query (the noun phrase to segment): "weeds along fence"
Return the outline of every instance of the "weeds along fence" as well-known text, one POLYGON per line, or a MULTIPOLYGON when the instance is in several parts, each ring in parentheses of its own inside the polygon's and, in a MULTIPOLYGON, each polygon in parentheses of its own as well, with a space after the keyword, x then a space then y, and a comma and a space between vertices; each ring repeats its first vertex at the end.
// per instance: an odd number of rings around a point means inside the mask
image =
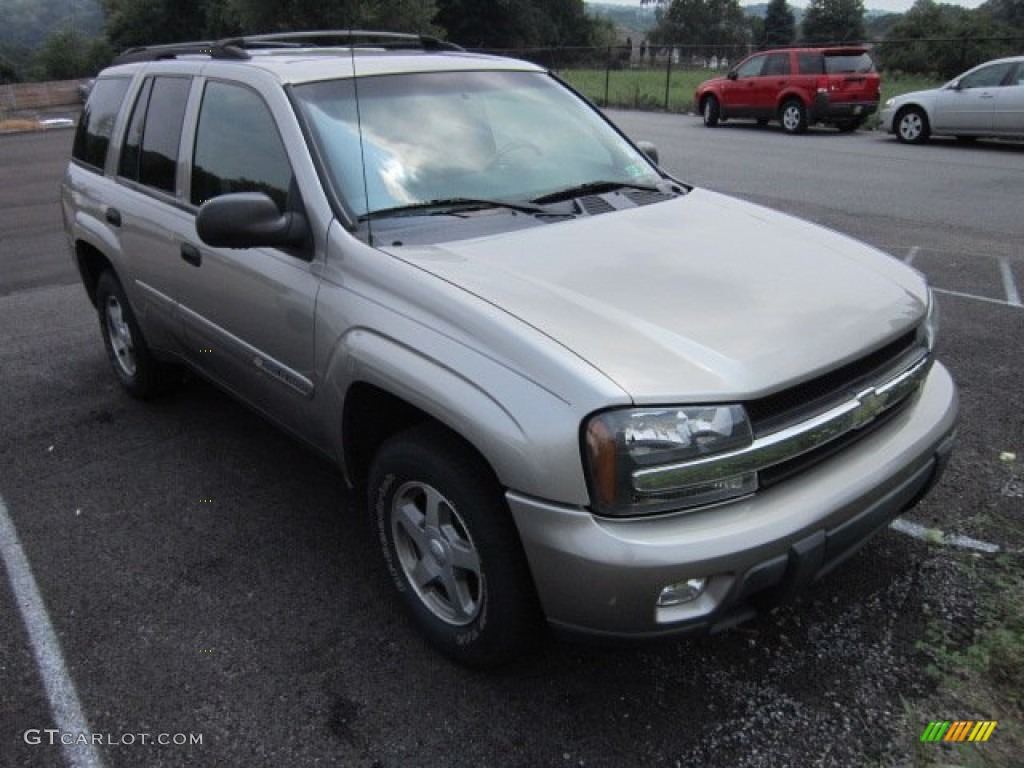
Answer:
MULTIPOLYGON (((706 79, 725 74, 742 59, 758 50, 754 45, 650 45, 642 43, 616 46, 501 49, 477 50, 532 61, 553 71, 599 106, 635 109, 654 109, 675 112, 692 111, 695 88, 706 79)), ((1019 37, 894 39, 860 43, 869 49, 883 75, 883 99, 887 82, 905 81, 916 87, 925 87, 942 82, 969 68, 987 60, 1024 51, 1024 36, 1019 37)))

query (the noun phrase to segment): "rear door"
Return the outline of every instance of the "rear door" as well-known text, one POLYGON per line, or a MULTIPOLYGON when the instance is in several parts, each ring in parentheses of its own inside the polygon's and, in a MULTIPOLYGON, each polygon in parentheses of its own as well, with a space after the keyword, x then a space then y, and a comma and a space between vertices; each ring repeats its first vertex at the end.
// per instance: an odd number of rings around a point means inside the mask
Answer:
POLYGON ((191 76, 172 74, 158 74, 144 78, 136 92, 129 119, 120 147, 116 170, 117 188, 107 198, 110 204, 105 216, 119 231, 126 263, 120 277, 145 330, 147 341, 154 348, 175 349, 177 345, 176 299, 180 272, 177 250, 180 230, 188 224, 189 216, 182 206, 178 174, 183 123, 192 87, 191 76))
POLYGON ((789 51, 783 51, 768 54, 760 77, 756 78, 754 106, 760 116, 773 116, 777 108, 779 94, 790 85, 792 76, 789 51))
POLYGON ((1024 136, 1024 62, 1017 62, 1015 70, 1006 78, 998 93, 993 109, 993 133, 1016 136, 1024 136))

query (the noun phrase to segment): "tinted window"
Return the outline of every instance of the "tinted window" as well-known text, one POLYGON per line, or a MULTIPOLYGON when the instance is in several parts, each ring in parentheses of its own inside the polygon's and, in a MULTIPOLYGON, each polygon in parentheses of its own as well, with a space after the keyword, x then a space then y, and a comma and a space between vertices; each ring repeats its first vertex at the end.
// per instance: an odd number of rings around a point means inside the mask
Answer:
POLYGON ((72 154, 73 158, 81 162, 102 170, 116 119, 130 83, 129 78, 104 78, 96 81, 87 103, 82 112, 75 137, 72 154))
POLYGON ((191 80, 186 78, 156 78, 153 84, 146 119, 139 162, 139 182, 171 193, 175 192, 175 177, 182 126, 191 80))
POLYGON ((960 88, 966 88, 993 87, 1001 84, 1004 79, 1015 66, 1013 62, 1005 62, 984 67, 970 74, 963 77, 960 82, 960 88))
POLYGON ((825 74, 825 67, 824 58, 821 54, 804 52, 797 54, 798 67, 801 74, 809 74, 814 75, 825 74))
POLYGON ((153 82, 151 78, 146 80, 136 100, 125 137, 120 156, 118 174, 137 181, 139 177, 139 162, 141 145, 146 114, 153 82))
POLYGON ((256 93, 245 87, 210 81, 204 92, 196 138, 192 175, 191 202, 196 205, 223 194, 247 191, 262 191, 269 195, 283 211, 292 181, 292 174, 285 149, 269 109, 256 93))
POLYGON ((740 64, 736 71, 739 78, 753 77, 761 75, 766 56, 756 56, 740 64))
POLYGON ((875 71, 873 60, 867 53, 844 55, 825 55, 825 63, 828 74, 863 74, 875 71))
POLYGON ((763 76, 778 75, 785 75, 790 73, 790 60, 789 53, 773 53, 768 56, 762 74, 763 76))

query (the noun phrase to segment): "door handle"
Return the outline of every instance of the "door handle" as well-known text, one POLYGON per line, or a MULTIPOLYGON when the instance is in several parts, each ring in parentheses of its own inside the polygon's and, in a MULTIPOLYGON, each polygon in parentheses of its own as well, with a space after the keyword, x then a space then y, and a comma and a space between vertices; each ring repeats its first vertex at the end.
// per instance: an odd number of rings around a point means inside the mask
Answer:
POLYGON ((181 248, 181 258, 188 263, 196 267, 201 266, 201 253, 197 247, 188 243, 182 243, 181 248))
POLYGON ((111 207, 106 209, 105 214, 105 218, 107 222, 116 227, 120 227, 122 223, 121 213, 116 209, 111 207))

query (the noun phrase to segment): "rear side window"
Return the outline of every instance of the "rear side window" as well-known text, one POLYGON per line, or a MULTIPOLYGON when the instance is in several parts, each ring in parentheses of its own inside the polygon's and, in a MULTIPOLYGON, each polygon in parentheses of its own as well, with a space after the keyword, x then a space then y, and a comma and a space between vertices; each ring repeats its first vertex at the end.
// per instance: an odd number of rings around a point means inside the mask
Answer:
POLYGON ((839 55, 825 55, 825 65, 828 74, 862 74, 875 72, 874 62, 866 52, 861 54, 839 55))
POLYGON ((762 76, 787 75, 790 73, 790 57, 788 52, 774 53, 768 56, 762 72, 762 76))
POLYGON ((797 54, 798 67, 800 74, 811 75, 825 75, 825 68, 824 57, 818 53, 809 53, 805 52, 797 54))
POLYGON ((130 78, 104 78, 96 80, 88 101, 82 112, 76 132, 71 156, 79 162, 99 170, 103 169, 113 129, 124 98, 130 84, 130 78))
POLYGON ((197 206, 219 195, 238 192, 259 191, 268 194, 284 211, 292 181, 292 173, 285 149, 272 115, 261 97, 247 87, 218 82, 208 82, 203 96, 195 144, 192 174, 191 202, 197 206))
POLYGON ((123 177, 171 194, 175 193, 175 182, 182 126, 192 79, 179 77, 147 78, 136 100, 120 157, 119 174, 123 177))

